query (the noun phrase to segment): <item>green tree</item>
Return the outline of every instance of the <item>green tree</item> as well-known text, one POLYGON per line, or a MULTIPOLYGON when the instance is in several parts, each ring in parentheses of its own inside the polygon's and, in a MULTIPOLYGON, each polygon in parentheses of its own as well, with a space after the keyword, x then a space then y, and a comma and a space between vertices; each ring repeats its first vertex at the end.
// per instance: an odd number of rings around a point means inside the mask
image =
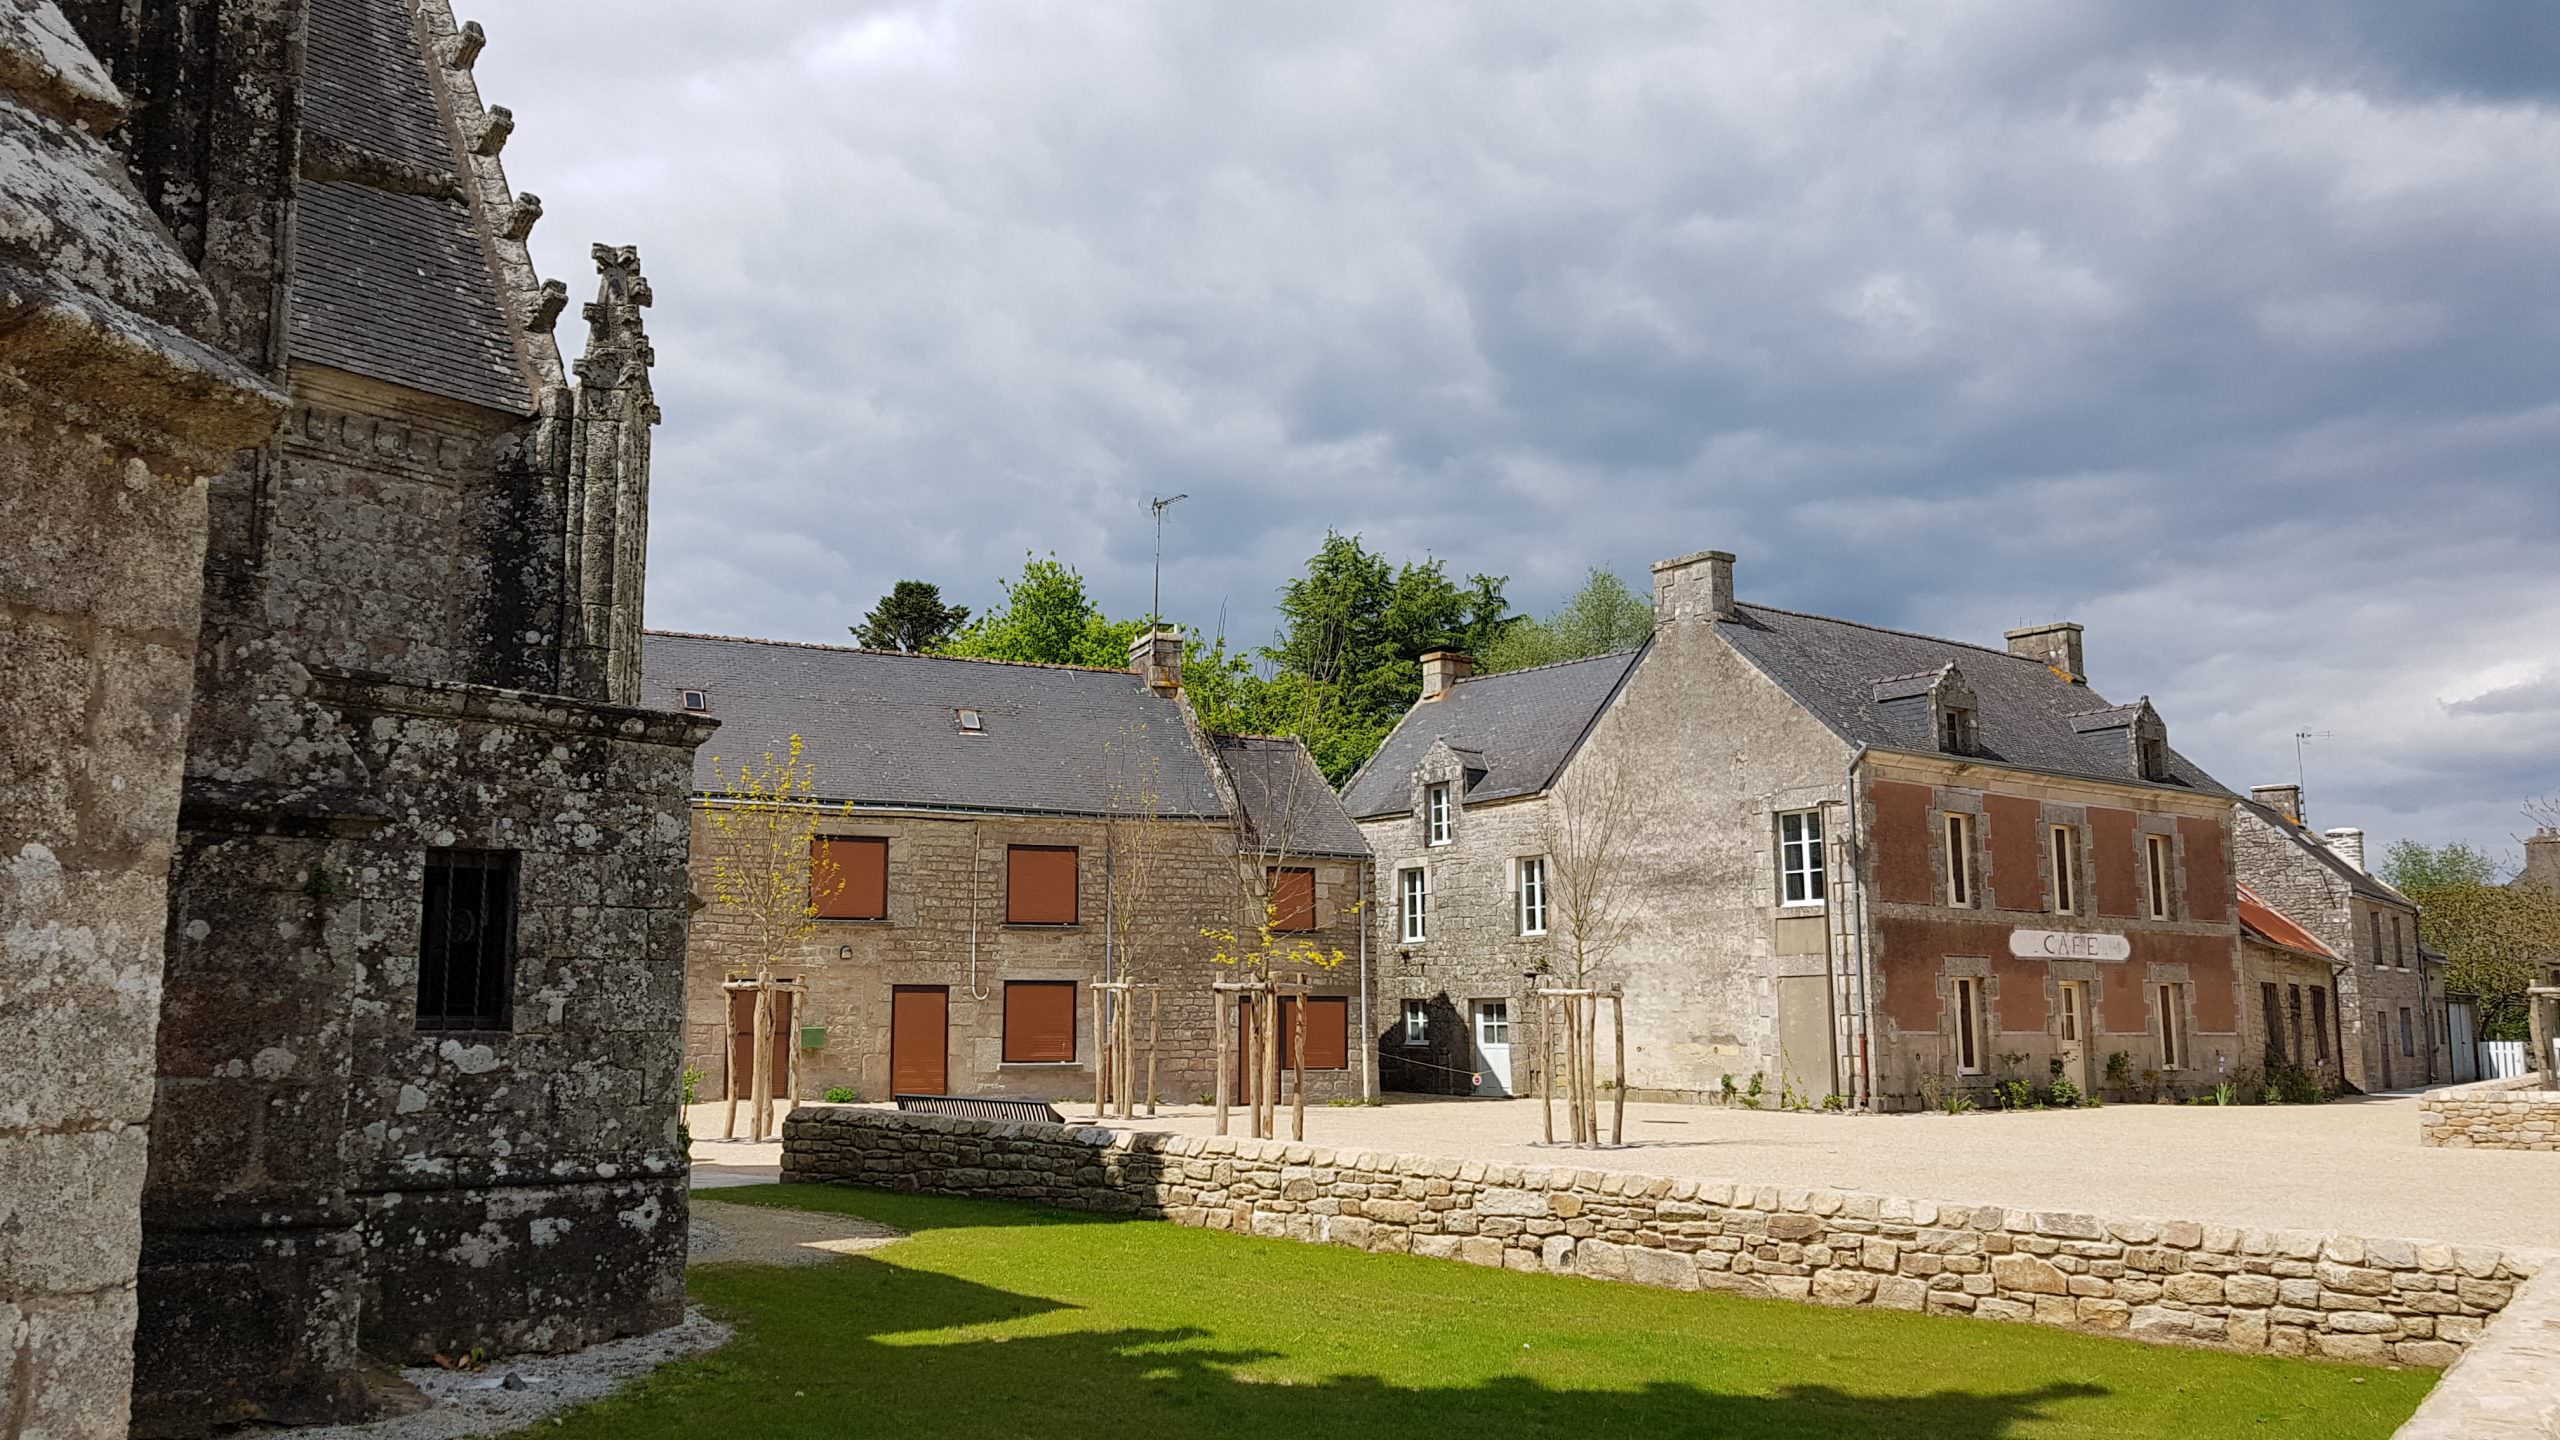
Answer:
POLYGON ((1130 644, 1146 629, 1144 620, 1115 621, 1108 618, 1088 594, 1081 573, 1055 559, 1027 553, 1023 570, 1016 580, 1001 583, 1004 602, 949 638, 936 652, 955 657, 1122 668, 1128 665, 1130 644))
POLYGON ((2498 884, 2500 868, 2486 853, 2460 842, 2437 847, 2403 839, 2388 850, 2382 877, 2421 906, 2420 939, 2448 956, 2447 988, 2476 994, 2480 1002, 2482 1039, 2527 1039, 2524 992, 2560 953, 2560 897, 2530 885, 2498 884))
POLYGON ((861 645, 873 649, 915 653, 930 651, 943 644, 970 619, 970 608, 944 604, 938 585, 927 581, 901 579, 851 631, 861 645))
POLYGON ((1613 574, 1596 567, 1589 571, 1585 584, 1554 613, 1542 619, 1523 618, 1507 626, 1477 653, 1479 672, 1492 673, 1585 658, 1635 648, 1652 635, 1653 613, 1651 602, 1613 574))
POLYGON ((1399 566, 1367 550, 1357 537, 1330 531, 1305 573, 1284 585, 1280 607, 1284 624, 1277 643, 1263 652, 1283 677, 1295 677, 1331 691, 1318 712, 1332 717, 1326 746, 1314 735, 1304 736, 1331 778, 1339 782, 1373 751, 1420 694, 1419 656, 1440 648, 1474 652, 1488 645, 1516 620, 1506 613, 1505 576, 1470 575, 1463 586, 1450 579, 1441 561, 1408 562, 1399 566))

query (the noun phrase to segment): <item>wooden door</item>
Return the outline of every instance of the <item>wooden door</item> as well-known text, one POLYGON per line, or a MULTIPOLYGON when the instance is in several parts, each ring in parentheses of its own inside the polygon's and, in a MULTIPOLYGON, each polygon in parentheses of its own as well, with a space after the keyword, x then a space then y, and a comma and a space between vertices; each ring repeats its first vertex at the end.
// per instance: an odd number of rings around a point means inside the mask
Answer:
MULTIPOLYGON (((752 1098, 753 1024, 756 996, 754 991, 734 991, 730 993, 730 1023, 734 1073, 738 1076, 738 1098, 752 1098)), ((787 1099, 787 1081, 790 1056, 789 996, 774 994, 769 1055, 770 1095, 787 1099)))
POLYGON ((890 1055, 892 1094, 936 1095, 948 1093, 948 987, 898 986, 893 991, 890 1055))
POLYGON ((2063 1063, 2062 1076, 2085 1094, 2092 1092, 2090 1019, 2087 982, 2063 980, 2058 986, 2061 1004, 2057 1056, 2063 1063))

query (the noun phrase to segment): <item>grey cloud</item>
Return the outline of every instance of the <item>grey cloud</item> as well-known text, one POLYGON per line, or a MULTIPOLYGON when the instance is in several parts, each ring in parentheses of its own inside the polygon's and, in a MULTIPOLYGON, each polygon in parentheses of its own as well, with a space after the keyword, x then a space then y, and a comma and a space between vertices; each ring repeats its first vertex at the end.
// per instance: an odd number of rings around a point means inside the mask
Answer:
POLYGON ((493 23, 483 87, 521 117, 507 164, 549 207, 535 247, 548 274, 580 275, 588 240, 638 241, 654 278, 662 403, 651 615, 683 627, 831 639, 897 577, 921 574, 980 604, 1029 548, 1077 562, 1118 612, 1146 604, 1149 494, 1191 492, 1167 528, 1167 608, 1250 640, 1268 633, 1275 587, 1335 524, 1387 550, 1511 576, 1524 609, 1551 606, 1595 563, 1640 580, 1648 560, 1712 543, 1739 550, 1755 598, 1993 641, 2003 626, 2065 614, 2088 621, 2101 684, 2160 703, 2184 749, 2233 784, 2291 773, 2294 729, 2333 729, 2312 757, 2315 802, 2386 837, 2506 833, 2516 791, 2560 789, 2560 759, 2510 717, 2446 704, 2520 684, 2560 624, 2553 348, 2560 335, 2560 39, 2545 5, 1813 4, 1706 12, 1650 6, 726 5, 639 0, 599 32, 590 6, 527 0, 493 23))

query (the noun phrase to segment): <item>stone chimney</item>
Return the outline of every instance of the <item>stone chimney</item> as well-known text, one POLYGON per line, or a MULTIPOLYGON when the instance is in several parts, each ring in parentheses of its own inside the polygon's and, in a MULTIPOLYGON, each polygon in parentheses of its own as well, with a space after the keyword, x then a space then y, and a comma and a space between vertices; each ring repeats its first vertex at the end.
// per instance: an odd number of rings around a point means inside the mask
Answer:
POLYGON ((2361 828, 2339 827, 2324 831, 2325 844, 2341 859, 2360 872, 2367 872, 2365 857, 2365 836, 2361 828))
POLYGON ((1735 557, 1731 552, 1709 550, 1657 562, 1652 567, 1655 592, 1655 617, 1657 628, 1686 621, 1711 622, 1735 618, 1734 579, 1735 557))
POLYGON ((2524 842, 2525 858, 2523 869, 2517 878, 2520 883, 2560 896, 2560 829, 2545 825, 2524 842))
POLYGON ((2074 622, 2059 621, 2005 632, 2009 653, 2038 661, 2064 674, 2075 684, 2086 684, 2083 641, 2084 627, 2074 622))
POLYGON ((1473 657, 1456 651, 1433 651, 1422 656, 1422 699, 1429 700, 1443 698, 1456 683, 1470 678, 1474 662, 1473 657))
POLYGON ((2260 805, 2273 809, 2292 819, 2298 824, 2303 823, 2302 788, 2298 783, 2251 786, 2250 797, 2260 805))
POLYGON ((1130 648, 1130 667, 1132 672, 1142 677, 1151 688, 1161 693, 1177 692, 1182 686, 1184 638, 1180 631, 1169 627, 1160 626, 1133 639, 1130 648))

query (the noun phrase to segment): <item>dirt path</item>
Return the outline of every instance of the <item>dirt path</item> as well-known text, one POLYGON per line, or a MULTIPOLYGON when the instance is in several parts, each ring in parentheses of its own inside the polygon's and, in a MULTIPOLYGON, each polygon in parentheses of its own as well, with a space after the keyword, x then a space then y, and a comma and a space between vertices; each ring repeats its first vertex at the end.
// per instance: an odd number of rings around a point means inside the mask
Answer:
POLYGON ((693 1198, 689 1265, 732 1263, 783 1266, 811 1265, 885 1246, 903 1237, 903 1232, 859 1217, 713 1202, 698 1195, 693 1198))

